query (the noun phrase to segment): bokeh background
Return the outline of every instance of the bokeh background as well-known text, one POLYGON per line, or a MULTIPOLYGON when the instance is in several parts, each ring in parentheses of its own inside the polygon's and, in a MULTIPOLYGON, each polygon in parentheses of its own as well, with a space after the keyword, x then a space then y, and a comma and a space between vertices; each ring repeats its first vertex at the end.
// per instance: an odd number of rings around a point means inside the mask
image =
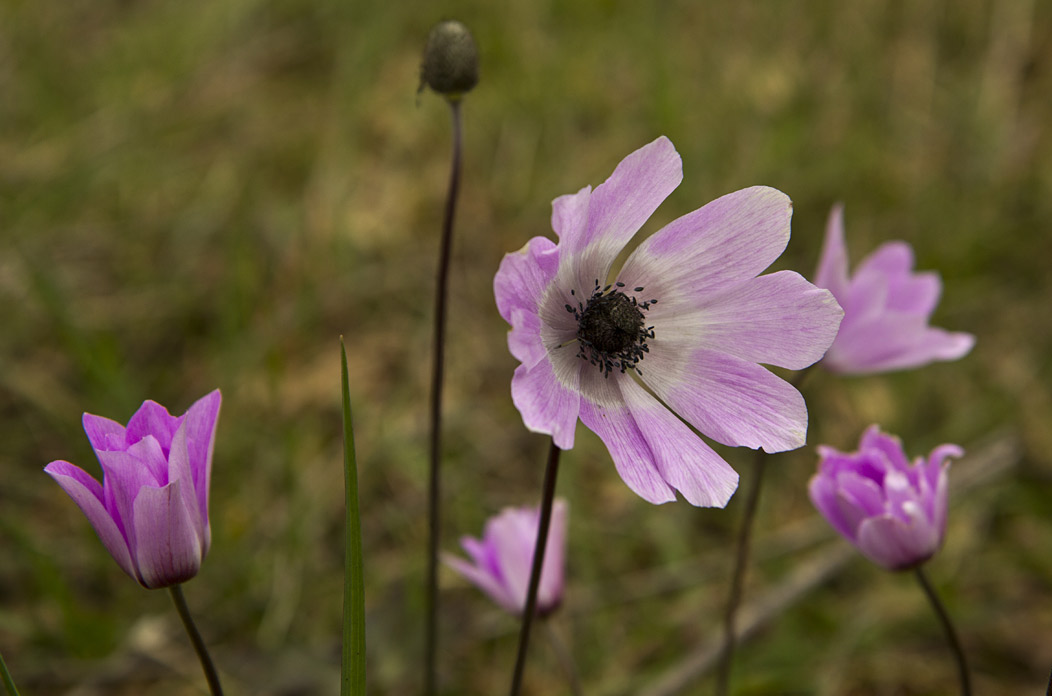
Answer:
MULTIPOLYGON (((338 688, 343 526, 338 337, 348 342, 364 516, 371 694, 415 694, 420 683, 426 496, 426 409, 434 266, 450 149, 449 109, 435 94, 416 95, 420 52, 432 23, 455 16, 473 29, 483 57, 481 84, 464 102, 465 165, 453 260, 446 401, 444 549, 503 507, 537 502, 547 439, 525 431, 508 395, 513 361, 492 298, 491 279, 503 254, 549 231, 550 199, 602 181, 624 155, 665 133, 683 156, 685 179, 644 229, 644 234, 724 193, 757 183, 779 187, 795 200, 793 241, 776 266, 813 275, 828 209, 843 200, 853 262, 890 238, 911 242, 920 268, 941 271, 945 290, 934 323, 978 335, 975 351, 960 361, 891 375, 844 379, 816 372, 803 387, 812 413, 808 447, 771 460, 746 601, 783 588, 800 566, 842 549, 811 507, 804 492, 819 442, 849 450, 872 421, 901 436, 915 455, 949 440, 972 453, 957 468, 990 474, 953 497, 948 542, 927 569, 957 620, 982 695, 1041 693, 1052 665, 1052 404, 1050 393, 1052 249, 1052 4, 1033 0, 714 2, 540 1, 411 3, 319 0, 4 0, 0 5, 0 648, 25 694, 198 694, 204 682, 165 593, 142 590, 113 564, 76 507, 40 470, 54 458, 99 470, 79 423, 83 410, 124 421, 149 397, 179 413, 213 387, 224 391, 212 489, 213 550, 186 592, 232 694, 335 694, 338 688)), ((597 438, 581 426, 576 449, 564 456, 559 491, 572 505, 567 599, 551 627, 573 655, 588 694, 646 694, 713 644, 726 591, 741 495, 722 511, 647 504, 624 487, 597 438)), ((910 577, 889 575, 854 555, 775 613, 739 654, 734 683, 739 694, 938 694, 957 688, 940 629, 910 577)), ((441 678, 445 694, 493 694, 507 688, 517 624, 447 569, 442 571, 441 678)), ((554 652, 542 631, 536 633, 526 680, 531 694, 568 693, 554 652)), ((752 453, 719 448, 744 473, 752 453)), ((712 681, 702 675, 679 692, 708 693, 712 681)))

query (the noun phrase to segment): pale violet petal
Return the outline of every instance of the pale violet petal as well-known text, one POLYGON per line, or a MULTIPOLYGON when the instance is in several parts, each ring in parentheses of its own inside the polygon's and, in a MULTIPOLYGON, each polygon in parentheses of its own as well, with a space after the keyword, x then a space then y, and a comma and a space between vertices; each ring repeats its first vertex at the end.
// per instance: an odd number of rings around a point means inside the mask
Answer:
POLYGON ((197 509, 189 504, 181 481, 175 481, 161 488, 146 486, 139 492, 134 505, 134 524, 136 532, 134 556, 141 583, 149 589, 164 587, 183 582, 195 576, 200 568, 204 551, 194 518, 197 509))
MULTIPOLYGON (((561 449, 572 449, 574 442, 574 437, 580 402, 579 387, 577 381, 580 370, 564 375, 566 382, 560 380, 553 368, 552 361, 545 359, 530 367, 521 364, 515 371, 512 381, 512 398, 523 419, 524 423, 529 430, 551 435, 555 444, 561 449)), ((573 350, 571 346, 563 350, 573 350)))
POLYGON ((659 316, 672 316, 682 311, 689 311, 700 297, 723 292, 737 283, 753 278, 769 266, 784 250, 789 239, 792 203, 784 193, 770 187, 752 187, 723 196, 672 222, 647 239, 630 255, 617 278, 629 287, 644 287, 646 299, 656 298, 660 302, 649 315, 656 321, 659 316))
POLYGON ((758 365, 727 354, 703 349, 687 353, 663 348, 657 340, 651 344, 650 354, 640 363, 644 382, 671 408, 703 434, 723 444, 762 449, 767 452, 787 451, 801 446, 806 442, 807 410, 802 395, 787 382, 758 365))
POLYGON ((494 289, 497 306, 501 316, 511 324, 513 310, 517 308, 533 314, 538 313, 538 303, 555 277, 559 262, 559 251, 554 242, 544 237, 534 237, 520 250, 505 255, 494 278, 494 289))
POLYGON ((53 461, 45 468, 45 472, 51 476, 73 500, 84 514, 109 553, 123 570, 134 579, 138 579, 127 542, 120 528, 105 507, 103 499, 103 490, 99 482, 81 469, 66 461, 53 461))
POLYGON ((849 264, 846 246, 844 238, 843 205, 838 203, 832 208, 827 223, 824 243, 815 277, 815 284, 819 287, 830 289, 836 298, 842 301, 846 297, 848 286, 848 272, 849 264))
POLYGON ((661 337, 674 336, 677 343, 720 351, 748 361, 770 364, 791 369, 802 369, 821 359, 837 334, 843 312, 830 291, 817 288, 795 272, 782 271, 760 276, 734 286, 731 290, 706 298, 700 298, 692 311, 652 320, 661 337))
POLYGON ((675 500, 675 494, 656 466, 654 454, 623 400, 618 385, 619 378, 632 379, 626 375, 615 375, 608 378, 602 376, 597 369, 590 369, 582 372, 582 385, 585 390, 580 402, 580 418, 585 425, 599 436, 609 451, 619 474, 629 488, 645 500, 657 504, 675 500))

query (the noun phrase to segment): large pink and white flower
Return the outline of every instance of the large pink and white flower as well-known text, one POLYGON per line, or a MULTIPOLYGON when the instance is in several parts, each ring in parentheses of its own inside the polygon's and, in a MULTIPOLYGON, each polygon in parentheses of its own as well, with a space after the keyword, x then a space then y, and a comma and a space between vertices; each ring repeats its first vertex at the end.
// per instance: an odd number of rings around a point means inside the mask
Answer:
POLYGON ((688 426, 721 443, 777 452, 804 445, 808 411, 798 390, 756 363, 800 370, 820 360, 836 334, 843 313, 833 296, 790 270, 759 276, 785 249, 790 235, 791 201, 773 188, 755 187, 728 194, 670 223, 641 243, 611 279, 612 264, 641 226, 683 178, 681 160, 672 143, 663 136, 625 158, 604 184, 553 200, 552 225, 560 243, 539 236, 503 260, 494 282, 498 311, 512 327, 508 340, 511 353, 521 362, 512 379, 512 398, 529 430, 552 435, 556 447, 572 448, 578 418, 604 441, 624 482, 652 504, 675 500, 675 490, 695 506, 724 506, 737 487, 738 474, 688 426))
POLYGON ((930 317, 938 302, 941 292, 941 280, 936 272, 913 272, 914 257, 910 245, 902 241, 891 241, 882 245, 860 262, 852 276, 848 275, 848 258, 844 236, 843 205, 837 205, 832 210, 828 220, 824 245, 815 278, 816 285, 830 290, 846 312, 836 339, 821 363, 832 371, 847 374, 877 373, 918 367, 936 361, 956 360, 967 354, 976 342, 973 335, 929 326, 930 317))

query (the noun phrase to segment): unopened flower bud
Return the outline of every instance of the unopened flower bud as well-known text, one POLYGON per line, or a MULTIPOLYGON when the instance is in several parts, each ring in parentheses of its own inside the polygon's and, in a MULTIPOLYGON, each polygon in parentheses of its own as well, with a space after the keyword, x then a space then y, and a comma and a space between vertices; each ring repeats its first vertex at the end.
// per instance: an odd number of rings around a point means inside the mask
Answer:
POLYGON ((456 99, 473 88, 478 83, 478 51, 472 35, 462 23, 454 20, 447 20, 435 25, 430 32, 422 61, 420 91, 426 86, 450 99, 456 99))

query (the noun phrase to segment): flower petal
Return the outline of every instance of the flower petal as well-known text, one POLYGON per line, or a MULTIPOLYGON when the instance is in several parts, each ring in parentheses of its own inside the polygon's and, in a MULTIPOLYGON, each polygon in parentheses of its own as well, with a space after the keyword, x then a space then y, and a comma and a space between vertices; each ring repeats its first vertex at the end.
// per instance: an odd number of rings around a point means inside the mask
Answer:
POLYGON ((589 194, 582 192, 572 199, 558 199, 558 209, 553 214, 553 225, 560 236, 560 246, 565 248, 563 263, 574 266, 579 283, 574 286, 580 290, 591 289, 590 284, 596 279, 604 283, 615 258, 657 208, 682 180, 682 162, 672 143, 662 136, 623 159, 609 178, 589 194), (586 219, 580 198, 587 195, 586 219))
POLYGON ((724 507, 738 487, 738 474, 696 434, 630 377, 626 376, 618 381, 623 397, 632 417, 646 441, 654 458, 654 464, 665 482, 678 491, 691 505, 709 507, 724 507))
POLYGON ((200 568, 204 553, 202 540, 197 531, 199 527, 199 517, 195 506, 189 502, 189 497, 183 489, 185 484, 182 480, 177 480, 161 488, 149 486, 143 487, 134 503, 134 524, 136 532, 135 557, 141 583, 146 587, 153 589, 183 582, 195 576, 200 568))
POLYGON ((653 341, 649 354, 641 364, 644 382, 678 414, 703 434, 723 444, 756 448, 761 447, 767 452, 787 451, 802 446, 806 441, 807 412, 803 397, 794 387, 757 364, 726 354, 702 349, 687 353, 664 349, 658 341, 653 341))
POLYGON ((103 489, 98 481, 78 467, 67 461, 52 461, 44 470, 50 475, 75 502, 84 514, 109 553, 123 570, 130 576, 138 580, 128 545, 121 530, 104 505, 103 489))
MULTIPOLYGON (((837 532, 852 542, 855 540, 855 529, 848 521, 848 517, 844 516, 835 478, 817 472, 809 481, 808 490, 809 496, 816 509, 827 519, 837 532)), ((820 454, 823 448, 819 448, 820 454)))
MULTIPOLYGON (((555 444, 561 449, 572 449, 578 415, 580 400, 578 385, 572 382, 564 384, 556 374, 551 361, 545 358, 532 367, 521 365, 515 370, 511 387, 513 401, 529 431, 550 434, 555 444)), ((579 370, 566 376, 575 380, 579 370)))
MULTIPOLYGON (((655 460, 655 455, 624 401, 618 385, 620 377, 603 378, 597 370, 582 371, 582 382, 586 390, 580 401, 580 417, 583 423, 600 437, 609 451, 619 474, 631 490, 649 502, 658 504, 675 500, 675 494, 658 469, 655 460)), ((632 379, 625 374, 626 381, 632 379)))
POLYGON ((848 271, 849 265, 846 245, 844 240, 843 205, 839 203, 832 208, 827 222, 825 239, 815 277, 815 284, 819 287, 830 289, 838 300, 843 300, 847 293, 848 285, 848 271))
POLYGON ((825 363, 832 371, 860 374, 897 370, 920 366, 938 360, 954 360, 968 353, 974 345, 975 337, 969 333, 947 331, 927 326, 927 318, 923 316, 887 313, 877 319, 842 330, 827 355, 825 363))
POLYGON ((216 389, 194 403, 187 411, 177 433, 185 433, 190 479, 204 526, 205 552, 207 552, 210 533, 208 522, 208 505, 211 473, 217 422, 222 400, 220 391, 216 389))
POLYGON ((646 287, 646 299, 657 298, 661 302, 649 313, 653 320, 688 310, 697 303, 738 283, 756 276, 778 258, 789 242, 792 201, 783 193, 770 187, 752 187, 726 195, 672 222, 647 239, 629 256, 618 278, 629 287, 646 287))
POLYGON ((131 418, 128 424, 126 436, 129 444, 136 442, 147 436, 152 435, 160 445, 163 451, 167 453, 171 445, 171 439, 180 422, 180 418, 171 416, 165 407, 151 400, 146 400, 131 418))
POLYGON ((159 469, 166 476, 166 464, 160 451, 160 446, 151 435, 135 444, 136 453, 116 451, 106 451, 98 452, 99 461, 104 473, 103 481, 104 485, 103 501, 107 510, 123 533, 133 554, 136 547, 136 530, 134 524, 134 503, 142 488, 146 486, 158 486, 162 483, 155 472, 159 469), (150 460, 151 464, 147 465, 135 453, 141 454, 150 460))
POLYGON ((911 467, 909 460, 904 451, 901 441, 898 437, 881 432, 878 425, 872 424, 864 433, 860 441, 859 447, 861 452, 875 450, 881 453, 894 470, 905 471, 911 467))
POLYGON ((508 596, 514 601, 514 610, 519 613, 524 609, 532 567, 533 555, 539 521, 538 509, 522 508, 505 508, 500 515, 489 520, 486 525, 485 536, 487 545, 492 549, 497 561, 508 596))
POLYGON ((924 518, 918 507, 914 504, 908 525, 889 515, 867 519, 860 524, 857 544, 860 551, 874 562, 890 570, 900 570, 915 566, 931 557, 938 548, 940 540, 936 528, 924 518))
POLYGON ((520 613, 521 609, 510 595, 506 587, 489 572, 470 563, 452 554, 444 553, 441 556, 443 562, 460 574, 467 580, 484 592, 500 606, 511 613, 520 613))
POLYGON ((747 361, 765 363, 793 369, 802 369, 821 359, 837 334, 843 312, 830 291, 817 288, 795 272, 782 271, 751 279, 705 301, 690 311, 658 319, 648 316, 648 322, 653 321, 658 336, 685 351, 693 346, 714 350, 732 355, 747 361))
POLYGON ((912 247, 904 241, 897 240, 884 243, 862 260, 855 270, 855 275, 872 273, 890 277, 909 274, 913 267, 914 259, 912 247))
MULTIPOLYGON (((565 566, 565 554, 567 531, 568 505, 565 500, 555 499, 553 505, 542 573, 538 593, 538 609, 542 612, 549 612, 560 604, 563 593, 565 566)), ((530 547, 531 551, 536 542, 535 538, 530 547)))
POLYGON ((127 449, 127 444, 124 426, 110 419, 90 414, 84 412, 82 420, 84 430, 95 452, 101 451, 122 450, 127 449))
POLYGON ((928 316, 934 311, 941 294, 941 280, 938 274, 934 272, 923 272, 898 276, 892 279, 888 289, 887 306, 891 311, 928 316))
POLYGON ((519 251, 506 254, 502 260, 494 280, 494 291, 499 312, 506 321, 514 325, 512 318, 513 310, 517 308, 537 315, 539 301, 544 295, 555 276, 558 269, 559 251, 554 242, 544 237, 534 237, 519 251))

